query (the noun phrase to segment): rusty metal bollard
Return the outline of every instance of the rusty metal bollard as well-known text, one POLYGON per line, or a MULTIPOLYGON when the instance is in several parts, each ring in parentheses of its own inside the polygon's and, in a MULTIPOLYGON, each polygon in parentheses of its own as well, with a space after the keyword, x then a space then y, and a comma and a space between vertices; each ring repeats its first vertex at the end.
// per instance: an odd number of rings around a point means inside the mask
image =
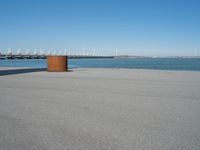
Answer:
POLYGON ((68 67, 68 57, 66 56, 47 56, 47 71, 52 72, 63 72, 67 71, 68 67))

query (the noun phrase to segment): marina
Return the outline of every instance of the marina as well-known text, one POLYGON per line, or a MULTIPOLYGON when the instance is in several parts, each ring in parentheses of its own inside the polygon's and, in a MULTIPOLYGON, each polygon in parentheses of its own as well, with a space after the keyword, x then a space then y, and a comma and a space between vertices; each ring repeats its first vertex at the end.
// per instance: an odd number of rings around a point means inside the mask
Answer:
MULTIPOLYGON (((0 54, 0 59, 46 59, 48 55, 30 54, 28 55, 24 54, 16 55, 18 54, 0 54)), ((97 56, 93 55, 95 56, 91 55, 69 55, 68 57, 71 59, 87 59, 102 58, 114 58, 114 56, 97 56)))

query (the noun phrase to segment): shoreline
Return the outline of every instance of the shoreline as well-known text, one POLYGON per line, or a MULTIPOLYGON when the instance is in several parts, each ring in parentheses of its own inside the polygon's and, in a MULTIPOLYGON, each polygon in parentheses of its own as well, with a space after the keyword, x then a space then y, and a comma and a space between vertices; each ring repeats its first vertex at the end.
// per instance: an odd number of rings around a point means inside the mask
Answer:
MULTIPOLYGON (((69 66, 69 70, 127 70, 142 71, 154 71, 169 72, 193 72, 197 73, 199 72, 200 74, 200 70, 179 70, 163 69, 152 69, 136 68, 105 68, 107 67, 103 68, 96 68, 98 67, 94 68, 96 67, 92 68, 86 68, 88 67, 84 68, 80 67, 81 68, 70 68, 69 66)), ((44 72, 46 68, 47 69, 46 67, 20 67, 4 66, 0 66, 0 71, 6 69, 4 70, 19 69, 44 69, 44 72)))

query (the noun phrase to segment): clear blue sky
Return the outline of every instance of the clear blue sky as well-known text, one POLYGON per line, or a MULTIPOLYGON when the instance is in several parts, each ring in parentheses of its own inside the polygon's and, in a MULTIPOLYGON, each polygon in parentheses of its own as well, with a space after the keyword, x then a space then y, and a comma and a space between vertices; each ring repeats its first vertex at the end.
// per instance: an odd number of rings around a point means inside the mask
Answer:
POLYGON ((129 53, 139 55, 192 55, 196 54, 200 55, 200 0, 0 0, 0 51, 10 48, 15 49, 19 48, 23 49, 30 48, 30 49, 49 48, 57 50, 65 48, 78 49, 86 48, 87 49, 93 49, 110 53, 114 53, 115 49, 118 48, 119 53, 129 53))

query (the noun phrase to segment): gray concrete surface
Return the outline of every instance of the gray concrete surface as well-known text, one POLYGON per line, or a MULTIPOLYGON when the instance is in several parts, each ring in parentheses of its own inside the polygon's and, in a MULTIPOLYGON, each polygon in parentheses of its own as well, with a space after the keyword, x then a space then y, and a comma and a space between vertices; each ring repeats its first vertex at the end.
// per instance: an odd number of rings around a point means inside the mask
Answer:
POLYGON ((0 150, 200 150, 200 72, 166 71, 135 70, 121 69, 78 69, 71 72, 63 73, 49 73, 44 71, 32 72, 24 72, 7 74, 2 71, 9 68, 0 68, 0 75, 3 74, 0 78, 0 150))

